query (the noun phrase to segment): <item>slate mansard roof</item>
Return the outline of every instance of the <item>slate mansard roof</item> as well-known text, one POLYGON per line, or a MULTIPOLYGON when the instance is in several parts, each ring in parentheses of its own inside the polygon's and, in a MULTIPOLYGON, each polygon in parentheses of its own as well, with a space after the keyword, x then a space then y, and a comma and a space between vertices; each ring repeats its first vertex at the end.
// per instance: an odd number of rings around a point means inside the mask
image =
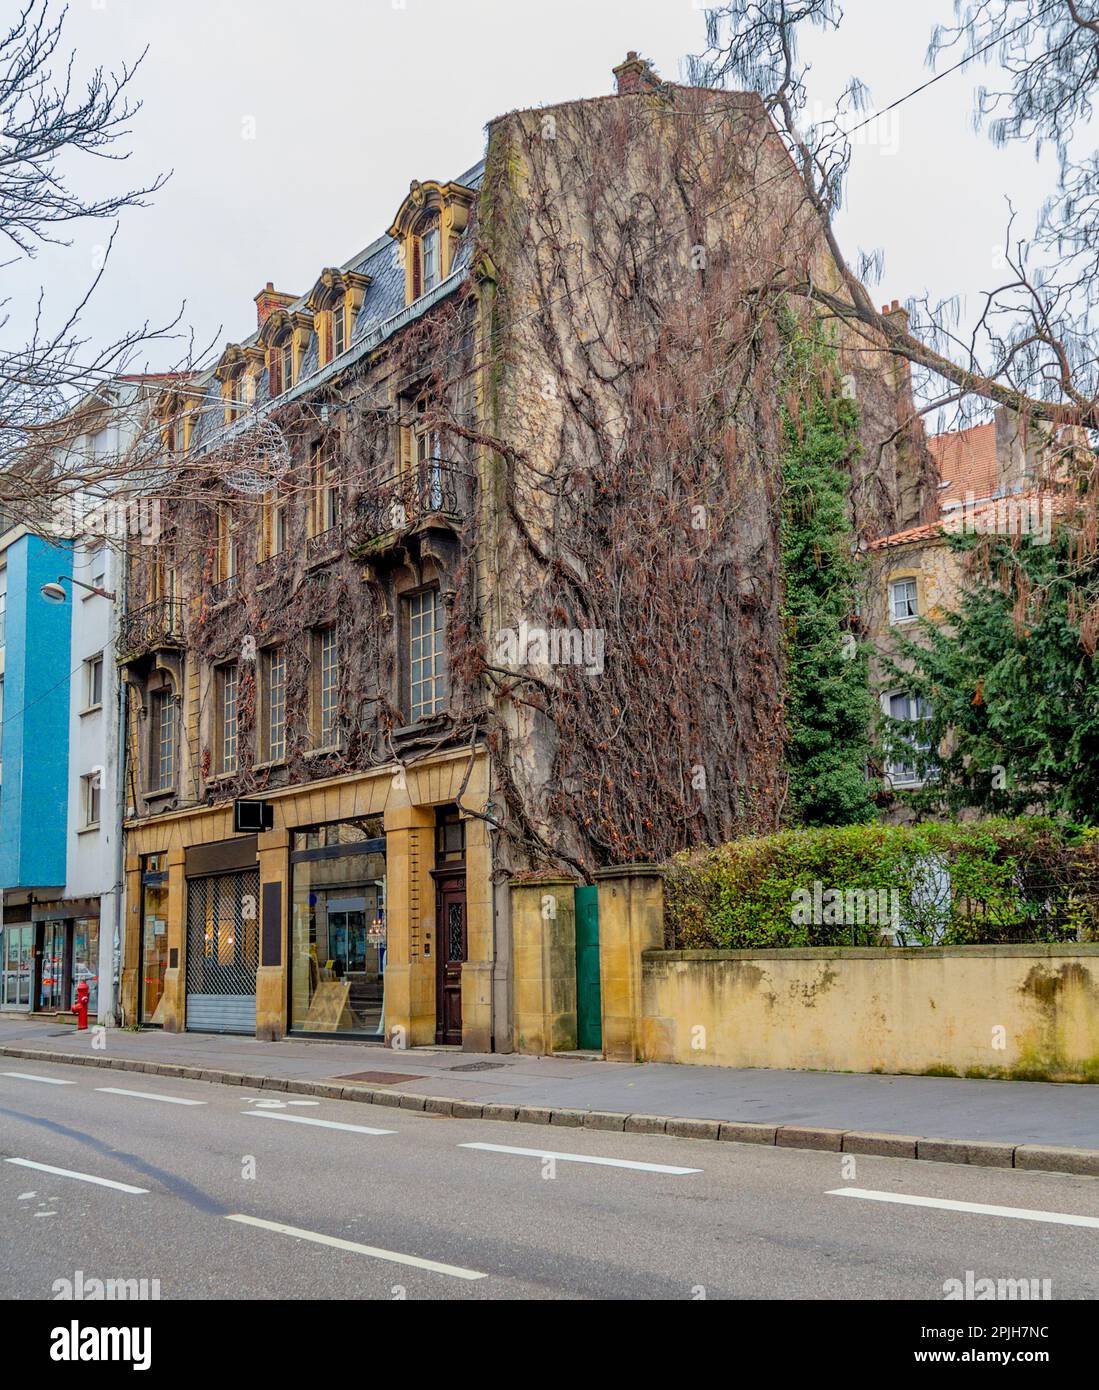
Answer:
MULTIPOLYGON (((345 352, 318 371, 318 341, 314 333, 299 368, 297 383, 276 398, 282 404, 317 388, 453 291, 467 276, 472 247, 470 238, 463 238, 454 269, 444 281, 410 305, 405 305, 405 277, 397 243, 385 233, 339 267, 343 272, 354 271, 370 277, 352 328, 349 344, 345 352)), ((264 412, 271 403, 266 372, 257 378, 254 410, 249 408, 235 426, 224 426, 221 403, 212 399, 217 381, 211 369, 196 377, 194 384, 205 390, 209 399, 196 418, 191 443, 192 454, 209 447, 216 439, 219 444, 247 425, 249 416, 264 412)), ((483 159, 453 181, 476 192, 481 187, 485 167, 483 159)), ((285 306, 288 315, 306 307, 307 293, 285 306)), ((256 344, 259 338, 258 330, 240 341, 241 348, 256 344)))

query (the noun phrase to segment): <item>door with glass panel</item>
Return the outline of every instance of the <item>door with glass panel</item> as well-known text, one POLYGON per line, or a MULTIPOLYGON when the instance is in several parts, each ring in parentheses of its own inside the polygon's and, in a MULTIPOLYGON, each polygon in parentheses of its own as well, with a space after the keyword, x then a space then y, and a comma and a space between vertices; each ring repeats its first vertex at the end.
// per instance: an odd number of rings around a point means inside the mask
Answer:
POLYGON ((42 934, 42 949, 39 966, 38 1011, 43 1012, 63 1011, 67 1009, 66 991, 67 957, 66 948, 67 922, 62 919, 40 923, 42 934))
POLYGON ((0 981, 0 1004, 6 1008, 30 1008, 33 970, 33 947, 34 927, 30 924, 6 924, 3 930, 3 966, 0 981))

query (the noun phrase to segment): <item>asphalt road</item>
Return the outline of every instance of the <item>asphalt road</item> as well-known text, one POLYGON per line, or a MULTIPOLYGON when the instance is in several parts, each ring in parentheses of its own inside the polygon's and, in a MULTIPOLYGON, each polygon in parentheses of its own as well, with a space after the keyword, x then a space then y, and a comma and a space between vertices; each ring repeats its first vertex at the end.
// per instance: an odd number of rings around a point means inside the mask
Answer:
POLYGON ((1053 1299, 1099 1298, 1099 1180, 862 1157, 831 1154, 578 1129, 460 1120, 361 1104, 302 1099, 142 1074, 0 1060, 0 1298, 49 1299, 59 1279, 158 1279, 161 1298, 671 1299, 714 1298, 939 1299, 949 1279, 1049 1279, 1053 1299))

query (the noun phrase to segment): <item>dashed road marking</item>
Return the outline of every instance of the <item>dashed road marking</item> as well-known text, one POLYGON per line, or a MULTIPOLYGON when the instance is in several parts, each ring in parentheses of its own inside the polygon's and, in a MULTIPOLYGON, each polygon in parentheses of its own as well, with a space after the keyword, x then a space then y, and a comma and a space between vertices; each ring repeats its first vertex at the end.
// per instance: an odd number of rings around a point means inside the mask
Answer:
POLYGON ((122 1088, 108 1087, 97 1087, 97 1092, 186 1106, 200 1106, 207 1105, 206 1101, 165 1095, 158 1093, 150 1093, 122 1088))
POLYGON ((1099 1217, 1079 1216, 1065 1213, 919 1196, 881 1191, 852 1188, 829 1190, 826 1194, 872 1201, 1023 1220, 1099 1229, 1099 1217))
POLYGON ((686 1175, 704 1171, 696 1168, 673 1166, 639 1161, 527 1148, 481 1143, 462 1143, 459 1147, 478 1150, 570 1162, 612 1167, 674 1175, 686 1175))
POLYGON ((74 1081, 66 1079, 55 1078, 41 1075, 30 1074, 14 1071, 3 1071, 0 1075, 27 1081, 60 1086, 75 1085, 74 1081))
POLYGON ((267 1230, 341 1250, 449 1276, 464 1280, 477 1280, 487 1277, 485 1273, 393 1251, 383 1249, 242 1214, 231 1214, 226 1216, 227 1220, 267 1230))
POLYGON ((266 1110, 245 1110, 241 1114, 259 1118, 371 1135, 388 1135, 396 1132, 391 1130, 301 1116, 266 1110))
POLYGON ((62 1168, 22 1158, 5 1158, 5 1162, 58 1176, 86 1182, 135 1195, 146 1195, 148 1190, 129 1184, 77 1171, 62 1168))

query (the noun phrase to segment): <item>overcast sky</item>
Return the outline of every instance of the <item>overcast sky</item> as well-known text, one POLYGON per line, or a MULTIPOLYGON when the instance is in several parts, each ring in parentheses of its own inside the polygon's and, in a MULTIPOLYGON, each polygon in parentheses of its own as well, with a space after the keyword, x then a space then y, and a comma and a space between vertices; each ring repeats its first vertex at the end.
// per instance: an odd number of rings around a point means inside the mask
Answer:
MULTIPOLYGON (((666 77, 680 77, 682 57, 702 46, 704 24, 697 0, 235 0, 72 0, 64 39, 77 53, 77 68, 114 67, 150 48, 134 88, 145 104, 133 123, 128 164, 83 159, 75 168, 80 188, 99 193, 104 180, 139 182, 171 168, 173 176, 149 208, 124 214, 111 265, 85 322, 92 338, 107 340, 145 319, 170 320, 182 299, 199 344, 240 340, 254 328, 253 295, 270 279, 279 289, 304 293, 324 266, 346 260, 387 228, 412 178, 452 178, 481 158, 486 122, 504 111, 611 92, 611 68, 636 48, 666 77)), ((1008 193, 1023 214, 1033 214, 1047 187, 1043 172, 1026 149, 998 151, 970 126, 976 70, 953 74, 909 102, 857 145, 840 235, 852 261, 858 248, 883 248, 886 268, 878 290, 882 302, 915 294, 962 295, 971 311, 994 276, 1008 193)), ((951 0, 850 0, 840 36, 815 36, 808 45, 811 100, 828 109, 851 73, 867 82, 878 108, 927 80, 924 56, 932 23, 950 18, 951 0)), ((48 307, 67 308, 86 283, 105 233, 102 225, 78 228, 70 249, 43 249, 35 263, 0 271, 16 310, 3 338, 20 337, 39 284, 46 285, 48 307)))

